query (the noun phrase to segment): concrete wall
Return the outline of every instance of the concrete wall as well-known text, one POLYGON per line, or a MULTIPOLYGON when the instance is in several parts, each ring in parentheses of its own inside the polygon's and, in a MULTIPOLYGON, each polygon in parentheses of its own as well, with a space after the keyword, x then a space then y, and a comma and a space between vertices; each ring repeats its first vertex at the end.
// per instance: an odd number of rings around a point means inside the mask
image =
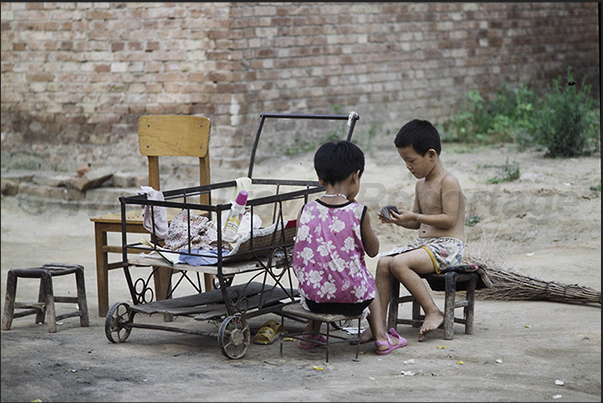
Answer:
POLYGON ((459 108, 460 96, 472 89, 491 97, 503 82, 525 84, 541 93, 557 76, 565 76, 569 66, 580 83, 585 74, 595 96, 600 96, 599 3, 191 3, 50 3, 2 2, 2 71, 2 166, 9 166, 20 154, 52 162, 58 170, 84 162, 101 163, 137 154, 137 118, 147 114, 191 114, 208 116, 212 121, 211 146, 212 165, 246 165, 261 112, 339 114, 357 111, 360 117, 355 133, 374 133, 375 139, 389 145, 400 126, 412 118, 423 118, 439 124, 451 118, 459 108))

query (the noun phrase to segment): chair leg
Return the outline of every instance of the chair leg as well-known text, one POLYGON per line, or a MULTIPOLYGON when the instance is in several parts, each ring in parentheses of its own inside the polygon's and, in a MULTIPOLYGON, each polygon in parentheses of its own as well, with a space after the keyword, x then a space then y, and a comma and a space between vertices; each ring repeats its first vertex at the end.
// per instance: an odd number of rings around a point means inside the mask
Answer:
POLYGON ((465 309, 465 334, 473 334, 474 316, 475 291, 477 283, 477 274, 472 276, 467 285, 466 292, 467 306, 465 309))
POLYGON ((388 312, 388 316, 387 329, 394 328, 397 332, 397 320, 398 316, 399 304, 400 282, 392 275, 391 284, 391 288, 392 292, 389 305, 388 312))
POLYGON ((6 292, 5 301, 4 312, 2 320, 2 330, 10 330, 12 325, 13 318, 15 306, 15 302, 17 283, 17 277, 15 273, 11 270, 9 270, 7 275, 6 292))
POLYGON ((44 298, 46 315, 46 320, 48 324, 48 332, 53 333, 57 333, 56 318, 56 314, 52 278, 51 273, 44 271, 41 277, 41 290, 40 292, 44 294, 44 298))
MULTIPOLYGON (((359 340, 358 340, 356 344, 357 344, 356 354, 354 362, 355 361, 359 361, 360 347, 360 340, 359 340)), ((357 338, 360 339, 360 331, 361 323, 361 319, 359 316, 358 320, 357 325, 358 332, 356 336, 357 338)))
MULTIPOLYGON (((284 323, 285 319, 285 315, 284 315, 281 310, 281 324, 283 332, 287 331, 284 323)), ((282 357, 283 353, 283 340, 284 338, 282 334, 281 333, 281 337, 279 337, 280 341, 280 354, 282 357)))
POLYGON ((38 302, 42 304, 42 308, 36 313, 35 320, 35 324, 42 324, 46 323, 46 309, 47 305, 46 300, 46 286, 43 277, 40 277, 39 289, 38 296, 38 302))
POLYGON ((75 272, 77 292, 78 308, 80 316, 80 325, 83 327, 89 327, 89 316, 88 312, 86 292, 85 287, 85 280, 83 267, 78 267, 75 272))
POLYGON ((104 317, 109 309, 108 287, 109 281, 108 253, 104 249, 107 244, 107 233, 100 223, 95 222, 94 226, 95 238, 96 270, 97 291, 98 299, 98 311, 100 317, 104 317))
MULTIPOLYGON (((330 323, 327 322, 326 325, 326 347, 325 345, 326 351, 326 363, 328 363, 329 355, 330 336, 330 323)), ((320 330, 319 331, 320 333, 320 330)))
POLYGON ((412 306, 412 311, 413 327, 417 328, 421 326, 421 323, 424 318, 421 317, 421 306, 417 300, 413 297, 412 306))
POLYGON ((457 272, 447 272, 445 275, 445 309, 444 316, 445 314, 444 327, 444 340, 452 340, 454 337, 454 319, 456 286, 456 282, 457 272))

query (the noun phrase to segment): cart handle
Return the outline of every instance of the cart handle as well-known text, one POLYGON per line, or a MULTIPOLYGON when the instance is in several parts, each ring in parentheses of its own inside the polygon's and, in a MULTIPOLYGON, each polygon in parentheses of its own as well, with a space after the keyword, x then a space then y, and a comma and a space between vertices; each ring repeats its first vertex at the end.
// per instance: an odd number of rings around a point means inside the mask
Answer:
POLYGON ((348 124, 349 128, 346 140, 350 142, 357 119, 359 121, 359 116, 356 111, 352 111, 347 115, 335 115, 313 114, 292 114, 270 113, 264 113, 260 114, 260 121, 254 142, 251 153, 248 175, 249 178, 252 178, 252 173, 257 149, 261 132, 266 118, 277 118, 300 119, 311 119, 334 120, 348 120, 348 124))

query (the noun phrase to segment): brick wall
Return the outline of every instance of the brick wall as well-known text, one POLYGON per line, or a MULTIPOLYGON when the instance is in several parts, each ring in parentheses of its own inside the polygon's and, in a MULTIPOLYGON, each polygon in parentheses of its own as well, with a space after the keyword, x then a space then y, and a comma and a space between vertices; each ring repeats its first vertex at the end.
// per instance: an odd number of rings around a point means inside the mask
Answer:
POLYGON ((580 82, 585 74, 595 96, 600 96, 600 71, 598 3, 194 3, 38 3, 2 2, 2 111, 2 166, 9 166, 18 154, 54 161, 58 169, 84 161, 101 163, 114 155, 125 157, 137 153, 136 120, 144 114, 191 114, 208 116, 212 122, 211 153, 213 166, 224 164, 246 165, 261 112, 343 114, 353 110, 361 115, 355 133, 374 132, 375 138, 389 144, 401 125, 414 117, 441 123, 451 118, 459 106, 460 96, 471 89, 491 97, 503 82, 524 83, 541 93, 558 76, 565 77, 568 66, 580 82), (61 151, 68 146, 75 147, 69 154, 61 151))

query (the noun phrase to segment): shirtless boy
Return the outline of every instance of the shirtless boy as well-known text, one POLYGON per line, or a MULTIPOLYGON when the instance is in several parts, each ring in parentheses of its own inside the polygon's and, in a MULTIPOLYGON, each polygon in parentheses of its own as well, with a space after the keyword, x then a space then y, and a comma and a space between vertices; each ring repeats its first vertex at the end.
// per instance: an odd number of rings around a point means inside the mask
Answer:
MULTIPOLYGON (((441 144, 438 130, 428 121, 415 119, 404 125, 397 134, 394 143, 408 170, 417 178, 413 210, 399 209, 398 213, 390 210, 390 219, 379 213, 379 218, 382 223, 394 224, 409 229, 418 230, 418 241, 411 245, 399 247, 382 254, 378 262, 376 272, 376 284, 382 308, 382 320, 386 322, 387 308, 391 295, 391 275, 399 280, 416 299, 425 312, 425 318, 419 332, 419 341, 423 341, 427 334, 437 329, 444 322, 444 314, 436 305, 419 274, 434 272, 438 273, 445 268, 461 264, 464 251, 464 235, 465 205, 463 192, 456 177, 444 169, 440 160, 441 144)), ((372 334, 366 332, 361 341, 372 340, 372 334)))

